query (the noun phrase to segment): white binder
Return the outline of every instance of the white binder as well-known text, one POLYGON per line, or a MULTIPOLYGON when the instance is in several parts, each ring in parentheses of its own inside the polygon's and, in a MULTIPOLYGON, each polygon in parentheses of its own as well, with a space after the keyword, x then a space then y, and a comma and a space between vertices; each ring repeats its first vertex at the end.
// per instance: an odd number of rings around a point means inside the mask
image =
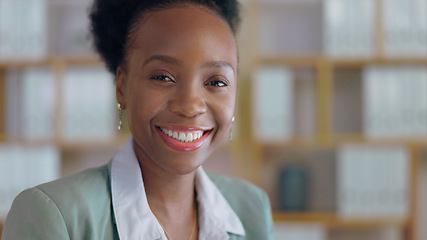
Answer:
POLYGON ((427 58, 427 0, 388 0, 383 2, 383 16, 385 39, 384 45, 386 55, 390 57, 420 57, 427 58))
POLYGON ((47 53, 47 5, 46 0, 0 0, 0 60, 6 60, 8 61, 26 59, 38 59, 46 57, 47 53))
POLYGON ((264 66, 257 70, 253 83, 253 123, 253 129, 257 140, 263 142, 284 142, 292 137, 293 133, 293 73, 289 68, 278 66, 264 66))
POLYGON ((375 48, 375 1, 369 0, 325 0, 324 3, 324 50, 326 55, 332 58, 368 58, 373 57, 375 48))
POLYGON ((364 134, 370 138, 423 138, 427 137, 427 127, 425 123, 427 122, 427 67, 421 66, 386 66, 369 66, 363 70, 364 117, 364 134))
POLYGON ((405 219, 409 213, 410 195, 410 159, 409 152, 403 147, 376 147, 357 145, 345 145, 339 149, 338 153, 337 172, 338 213, 343 218, 349 219, 354 218, 384 219, 389 217, 405 219))

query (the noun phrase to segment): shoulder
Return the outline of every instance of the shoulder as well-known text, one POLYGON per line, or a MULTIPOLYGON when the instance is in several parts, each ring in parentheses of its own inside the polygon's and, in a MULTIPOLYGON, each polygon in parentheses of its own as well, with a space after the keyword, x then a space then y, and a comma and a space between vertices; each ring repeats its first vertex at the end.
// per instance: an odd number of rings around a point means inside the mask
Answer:
POLYGON ((239 217, 245 229, 247 239, 272 239, 273 235, 273 225, 270 202, 268 197, 264 190, 247 181, 240 179, 212 174, 207 174, 220 191, 231 207, 239 217))
POLYGON ((63 215, 66 222, 69 223, 77 219, 97 217, 95 218, 107 217, 110 213, 111 196, 110 192, 109 169, 108 164, 100 167, 87 170, 71 176, 34 187, 39 190, 53 201, 63 215))
POLYGON ((25 190, 16 197, 6 220, 5 231, 11 234, 21 234, 19 229, 25 229, 25 231, 40 237, 40 239, 64 239, 59 235, 70 236, 74 236, 74 239, 81 239, 82 234, 90 233, 91 238, 86 234, 84 239, 96 239, 99 233, 104 234, 104 231, 112 231, 111 224, 111 202, 109 182, 109 169, 108 164, 100 167, 92 169, 64 178, 47 183, 25 190), (53 235, 49 229, 53 228, 58 229, 57 235, 53 235))
POLYGON ((68 234, 65 222, 58 208, 52 200, 37 188, 32 188, 24 191, 17 196, 14 201, 12 207, 7 216, 3 232, 2 239, 6 240, 11 239, 31 239, 35 238, 42 239, 68 239, 68 234), (46 231, 47 229, 51 229, 51 231, 46 231))
POLYGON ((43 192, 48 196, 53 199, 59 202, 66 201, 69 199, 78 200, 89 199, 98 197, 103 196, 109 192, 109 170, 108 165, 104 165, 97 168, 89 169, 80 173, 67 177, 43 184, 39 185, 35 187, 43 192))

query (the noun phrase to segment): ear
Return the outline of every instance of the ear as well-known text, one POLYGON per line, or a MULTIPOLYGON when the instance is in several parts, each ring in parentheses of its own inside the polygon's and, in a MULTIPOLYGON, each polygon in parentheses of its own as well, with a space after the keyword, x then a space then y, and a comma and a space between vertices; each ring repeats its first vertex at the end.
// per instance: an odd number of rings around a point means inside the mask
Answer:
POLYGON ((116 71, 116 95, 117 103, 120 103, 122 107, 123 111, 126 107, 126 89, 127 81, 126 74, 122 68, 120 67, 118 67, 116 71))

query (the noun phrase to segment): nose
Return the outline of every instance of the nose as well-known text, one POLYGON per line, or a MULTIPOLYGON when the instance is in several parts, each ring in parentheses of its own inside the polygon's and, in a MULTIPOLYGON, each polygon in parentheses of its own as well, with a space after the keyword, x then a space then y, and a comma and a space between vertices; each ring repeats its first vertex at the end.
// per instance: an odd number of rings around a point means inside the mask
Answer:
POLYGON ((173 99, 170 100, 168 105, 171 111, 181 116, 190 118, 202 114, 206 112, 207 108, 206 104, 201 93, 202 89, 197 89, 193 87, 185 88, 185 89, 181 88, 177 91, 173 99))

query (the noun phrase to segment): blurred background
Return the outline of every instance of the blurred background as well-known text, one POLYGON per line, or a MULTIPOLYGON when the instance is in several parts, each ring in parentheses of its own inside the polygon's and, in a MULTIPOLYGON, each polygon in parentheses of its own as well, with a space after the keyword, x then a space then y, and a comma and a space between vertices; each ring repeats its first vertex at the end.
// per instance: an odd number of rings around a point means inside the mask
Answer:
MULTIPOLYGON (((224 143, 203 166, 210 172, 243 178, 263 188, 271 198, 277 240, 427 240, 427 207, 424 203, 427 199, 427 0, 241 0, 243 23, 238 36, 240 59, 239 93, 232 143, 224 143)), ((87 16, 91 0, 0 0, 0 230, 14 197, 25 188, 107 163, 130 135, 127 127, 119 132, 113 79, 92 49, 87 16)))

